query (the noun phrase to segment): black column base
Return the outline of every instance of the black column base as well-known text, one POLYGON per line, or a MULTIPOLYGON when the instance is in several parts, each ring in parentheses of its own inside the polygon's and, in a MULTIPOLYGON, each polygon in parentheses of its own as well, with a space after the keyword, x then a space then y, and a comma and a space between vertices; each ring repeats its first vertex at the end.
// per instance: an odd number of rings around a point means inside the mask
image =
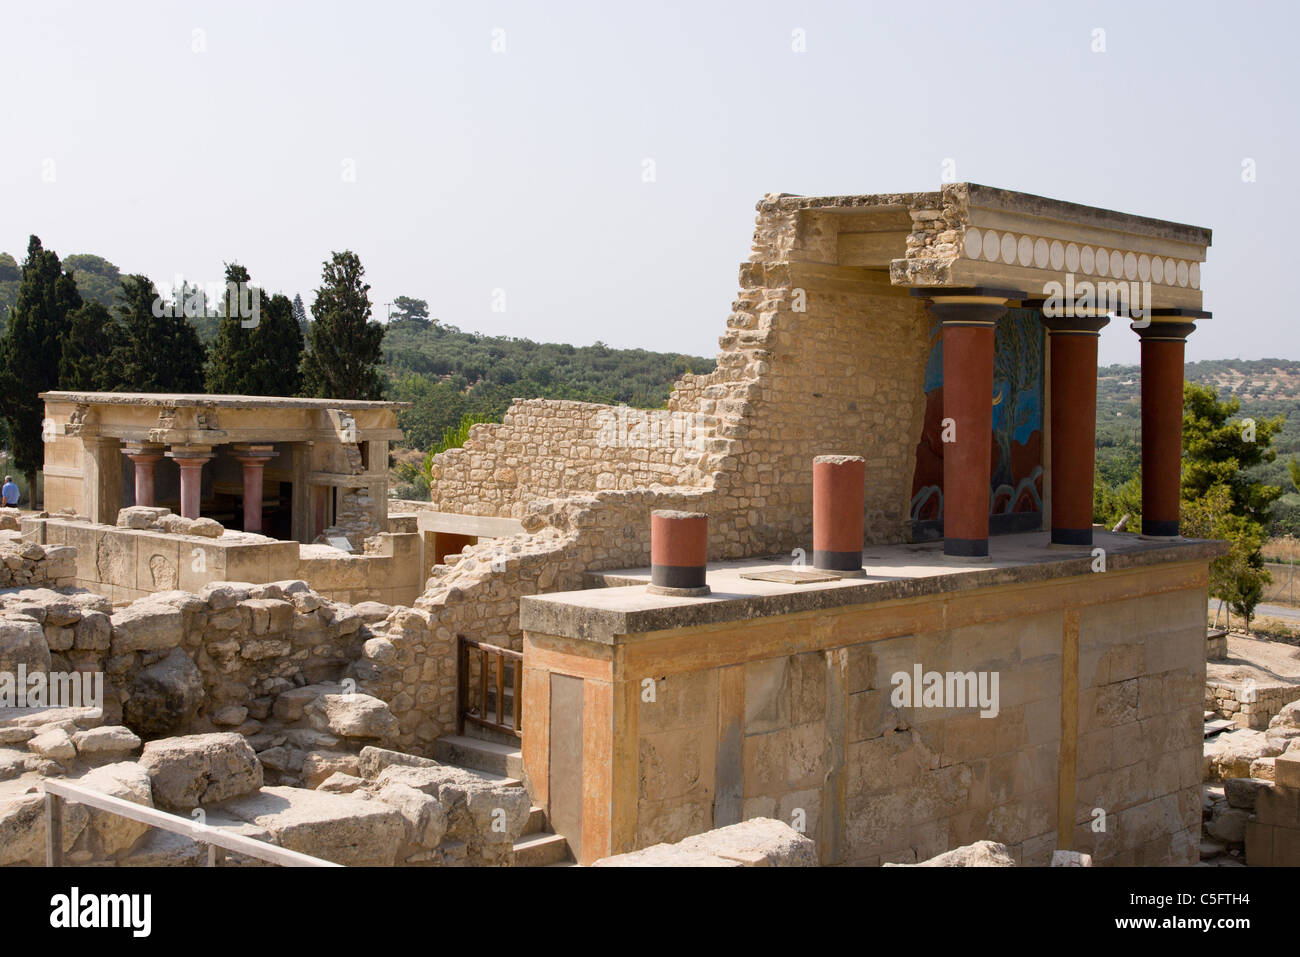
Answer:
POLYGON ((818 570, 842 572, 852 572, 862 570, 862 551, 842 551, 814 550, 813 559, 813 567, 818 570))
POLYGON ((1142 521, 1142 535, 1165 538, 1177 538, 1180 534, 1179 521, 1157 521, 1144 519, 1142 521))
POLYGON ((1052 527, 1050 543, 1074 546, 1091 546, 1093 542, 1093 531, 1092 527, 1085 529, 1069 529, 1052 527))
POLYGON ((989 556, 988 538, 976 539, 963 539, 944 537, 944 555, 963 558, 980 558, 989 556))

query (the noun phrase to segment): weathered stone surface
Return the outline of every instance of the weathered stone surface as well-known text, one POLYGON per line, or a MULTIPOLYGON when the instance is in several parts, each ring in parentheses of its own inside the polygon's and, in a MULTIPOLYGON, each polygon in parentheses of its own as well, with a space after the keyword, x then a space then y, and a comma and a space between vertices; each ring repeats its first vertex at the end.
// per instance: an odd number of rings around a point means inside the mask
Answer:
POLYGON ((209 538, 220 538, 225 532, 225 528, 218 522, 212 519, 200 517, 194 520, 189 530, 189 534, 209 538))
POLYGON ((315 728, 349 738, 370 738, 384 740, 396 734, 398 730, 397 722, 385 702, 372 696, 359 693, 349 694, 325 694, 311 702, 305 710, 315 728))
POLYGON ((129 852, 117 859, 118 866, 142 867, 157 867, 200 866, 206 862, 205 855, 199 844, 186 836, 154 828, 129 852))
POLYGON ((407 824, 401 813, 386 802, 365 799, 352 795, 286 787, 268 787, 257 793, 232 801, 223 808, 225 812, 266 830, 277 845, 348 866, 391 866, 396 862, 398 851, 405 844, 407 824))
POLYGON ((367 601, 354 605, 353 610, 361 619, 363 623, 370 624, 383 621, 394 611, 392 606, 372 601, 367 601))
POLYGON ((387 784, 376 793, 378 798, 398 809, 407 824, 407 841, 432 849, 441 842, 448 828, 448 816, 441 803, 436 799, 403 783, 394 781, 387 784))
POLYGON ((50 654, 42 626, 30 618, 15 616, 0 617, 0 671, 16 675, 22 666, 28 675, 39 672, 46 673, 50 670, 50 654))
POLYGON ((737 824, 716 829, 684 839, 677 845, 688 852, 705 853, 751 866, 768 867, 817 866, 818 860, 815 843, 783 822, 768 818, 754 818, 737 824))
POLYGON ((301 767, 301 774, 304 786, 311 788, 316 788, 333 774, 340 772, 355 776, 359 775, 359 760, 357 755, 353 753, 316 750, 308 752, 304 757, 301 767))
POLYGON ((129 687, 130 696, 124 706, 124 721, 134 731, 147 735, 165 734, 181 728, 194 718, 204 698, 203 678, 195 664, 185 652, 177 647, 165 658, 143 669, 136 674, 129 687))
POLYGON ((79 650, 106 651, 111 648, 112 626, 109 615, 99 611, 89 611, 84 613, 75 626, 73 646, 79 650))
POLYGON ((351 793, 366 783, 364 779, 341 772, 335 772, 319 784, 316 789, 332 793, 351 793))
POLYGON ((1081 852, 1057 849, 1052 852, 1051 867, 1092 867, 1092 856, 1081 852))
POLYGON ((306 707, 323 694, 337 694, 342 690, 342 686, 337 684, 310 684, 302 687, 291 688, 281 692, 276 698, 272 711, 275 718, 286 723, 297 721, 304 717, 306 707))
POLYGON ((132 753, 141 746, 141 739, 126 726, 105 726, 98 728, 77 732, 71 737, 79 755, 87 759, 99 756, 116 756, 132 753))
POLYGON ((1271 757, 1282 753, 1282 748, 1270 742, 1262 731, 1238 730, 1219 734, 1206 743, 1204 749, 1205 780, 1222 780, 1250 776, 1252 762, 1263 757, 1271 757))
POLYGON ((158 601, 152 596, 147 599, 141 599, 115 612, 111 617, 112 632, 111 649, 115 655, 136 651, 164 650, 177 647, 183 642, 183 616, 179 609, 158 601))
POLYGON ((198 806, 223 801, 257 790, 262 784, 262 768, 256 754, 241 735, 229 732, 183 736, 147 742, 139 763, 148 771, 153 784, 153 795, 159 806, 174 810, 188 810, 198 806))
POLYGON ((990 841, 979 841, 969 845, 953 849, 922 862, 915 866, 936 867, 977 867, 994 866, 998 867, 1015 866, 1015 862, 1006 845, 990 841))
POLYGON ((1258 791, 1262 788, 1270 786, 1268 780, 1249 778, 1230 778, 1224 782, 1225 793, 1228 804, 1232 807, 1250 811, 1254 810, 1258 791))
POLYGON ((118 511, 117 520, 117 527, 142 530, 150 528, 160 519, 170 514, 170 510, 165 508, 135 505, 123 508, 118 511))
POLYGON ((1239 808, 1229 808, 1216 814, 1205 827, 1206 834, 1227 844, 1238 844, 1244 842, 1246 829, 1250 816, 1249 812, 1239 808))
POLYGON ((448 838, 470 842, 475 848, 512 844, 526 826, 532 803, 524 788, 502 785, 500 780, 462 768, 448 765, 421 767, 392 764, 381 771, 376 780, 380 790, 394 783, 400 783, 438 799, 448 814, 448 838))
POLYGON ((441 767, 437 761, 419 756, 368 745, 362 748, 359 755, 359 767, 362 778, 375 781, 385 769, 392 766, 423 768, 436 768, 441 767))
MULTIPOLYGON (((153 806, 150 776, 138 763, 128 761, 110 764, 91 770, 76 780, 76 784, 147 807, 153 806)), ((100 852, 105 856, 113 856, 127 849, 151 829, 149 825, 110 812, 92 808, 90 824, 98 840, 100 852)))
MULTIPOLYGON (((0 800, 0 866, 19 864, 42 865, 45 860, 45 832, 44 795, 40 793, 29 793, 7 800, 0 800)), ((69 851, 91 818, 85 806, 65 803, 63 807, 63 850, 69 851)))
POLYGON ((68 733, 60 728, 54 728, 35 736, 27 742, 28 750, 39 756, 62 763, 70 761, 76 757, 76 750, 72 740, 68 733))

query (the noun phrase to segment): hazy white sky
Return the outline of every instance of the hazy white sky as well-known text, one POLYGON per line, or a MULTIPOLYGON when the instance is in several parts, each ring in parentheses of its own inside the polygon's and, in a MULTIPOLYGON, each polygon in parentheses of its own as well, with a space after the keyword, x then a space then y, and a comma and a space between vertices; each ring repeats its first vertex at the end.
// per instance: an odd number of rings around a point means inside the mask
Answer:
MULTIPOLYGON (((653 2, 406 3, 366 2, 5 2, 0 22, 0 248, 21 259, 31 232, 61 255, 90 251, 159 280, 219 281, 225 259, 245 263, 258 285, 311 299, 329 251, 350 248, 363 259, 379 319, 396 294, 428 299, 432 316, 470 331, 713 355, 749 249, 755 202, 766 192, 829 194, 937 189, 946 157, 961 179, 1213 228, 1215 237, 1202 276, 1206 307, 1216 315, 1188 340, 1188 357, 1300 358, 1293 290, 1297 141, 1296 3, 653 2), (1241 179, 1244 159, 1255 161, 1256 182, 1241 179), (1105 30, 1105 53, 1092 53, 1096 28, 1105 30), (804 30, 806 52, 791 49, 794 30, 804 30), (655 182, 643 182, 644 160, 654 160, 655 182), (505 312, 493 311, 495 290, 505 291, 505 312)), ((1101 339, 1102 362, 1137 362, 1137 336, 1114 322, 1101 339)))

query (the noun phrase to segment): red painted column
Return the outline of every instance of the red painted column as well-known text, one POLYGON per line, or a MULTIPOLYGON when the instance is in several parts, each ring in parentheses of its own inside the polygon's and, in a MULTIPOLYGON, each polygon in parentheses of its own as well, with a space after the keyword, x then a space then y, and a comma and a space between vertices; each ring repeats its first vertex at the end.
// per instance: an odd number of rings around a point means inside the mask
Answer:
POLYGON ((244 531, 260 533, 263 527, 263 472, 266 462, 277 454, 270 445, 240 445, 232 447, 236 458, 242 465, 244 531))
POLYGON ((845 577, 861 576, 864 533, 865 459, 859 456, 825 455, 813 458, 813 568, 845 577))
POLYGON ((1053 544, 1091 547, 1093 540, 1093 506, 1098 343, 1100 331, 1109 321, 1105 316, 1048 318, 1042 319, 1050 334, 1051 508, 1051 540, 1053 544))
MULTIPOLYGON (((1188 314, 1177 310, 1173 316, 1152 319, 1144 326, 1135 323, 1132 327, 1141 338, 1142 514, 1142 535, 1155 538, 1173 538, 1179 536, 1185 338, 1195 329, 1195 324, 1181 317, 1188 314)), ((1208 317, 1208 313, 1196 312, 1195 317, 1208 317)))
POLYGON ((210 447, 182 446, 168 451, 166 455, 175 461, 180 471, 180 489, 181 513, 184 518, 200 518, 201 496, 201 477, 203 465, 213 457, 210 447))
POLYGON ((134 465, 134 500, 136 505, 156 507, 155 476, 156 463, 163 457, 164 446, 141 443, 132 443, 124 446, 124 452, 134 465))
POLYGON ((943 376, 943 482, 944 556, 957 561, 982 561, 988 558, 992 429, 994 330, 997 321, 1006 311, 1008 300, 1023 300, 1026 294, 1018 290, 986 287, 913 289, 913 295, 930 298, 930 312, 942 322, 943 376))
POLYGON ((653 593, 686 596, 707 595, 706 572, 708 541, 707 514, 668 510, 656 510, 651 513, 651 583, 647 589, 653 593))

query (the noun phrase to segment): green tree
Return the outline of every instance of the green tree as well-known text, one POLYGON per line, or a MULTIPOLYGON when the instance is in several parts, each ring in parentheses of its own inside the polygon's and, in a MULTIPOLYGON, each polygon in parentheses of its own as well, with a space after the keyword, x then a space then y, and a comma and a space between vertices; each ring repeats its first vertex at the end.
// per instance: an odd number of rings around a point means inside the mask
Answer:
POLYGON ((121 276, 119 268, 111 262, 98 255, 84 253, 70 255, 64 258, 63 263, 64 268, 73 272, 79 291, 84 301, 95 301, 109 308, 113 306, 120 287, 121 276))
POLYGON ((383 384, 377 371, 382 358, 383 325, 370 320, 371 304, 368 293, 370 288, 362 279, 364 270, 356 253, 346 251, 333 253, 331 259, 323 264, 323 281, 312 307, 313 323, 308 337, 309 349, 303 356, 303 377, 304 393, 309 396, 348 399, 380 399, 383 395, 383 384))
POLYGON ((283 295, 277 294, 262 301, 259 325, 252 330, 254 343, 259 353, 254 366, 256 378, 252 386, 262 394, 281 396, 297 396, 302 388, 301 365, 303 346, 303 334, 293 314, 293 302, 283 295))
POLYGON ((1222 484, 1230 488, 1232 514, 1249 517, 1265 526, 1270 522, 1272 505, 1281 495, 1283 489, 1254 480, 1247 472, 1262 463, 1272 463, 1276 458, 1276 451, 1271 447, 1274 436, 1282 430, 1286 417, 1233 419, 1240 412, 1240 401, 1234 397, 1221 401, 1214 388, 1188 382, 1184 384, 1182 497, 1185 501, 1203 498, 1214 485, 1222 484))
POLYGON ((69 315, 69 330, 62 346, 59 383, 61 389, 71 391, 109 391, 113 387, 108 377, 107 359, 113 344, 111 333, 113 318, 109 309, 99 301, 93 300, 85 303, 69 315))
MULTIPOLYGON (((216 338, 210 351, 206 379, 207 392, 211 394, 239 395, 244 394, 266 394, 258 383, 256 366, 259 357, 252 317, 244 315, 243 304, 251 305, 254 296, 260 296, 260 291, 251 288, 248 270, 239 263, 225 263, 225 278, 227 286, 221 302, 216 338), (242 303, 240 294, 243 289, 247 291, 242 303)), ((261 322, 260 310, 256 321, 261 322)))
POLYGON ((56 254, 43 248, 39 238, 32 235, 16 299, 0 349, 0 411, 6 419, 15 466, 26 475, 29 491, 35 497, 36 473, 43 465, 42 423, 44 416, 44 405, 38 394, 58 387, 62 343, 69 329, 68 315, 82 305, 72 273, 64 272, 56 254))
POLYGON ((1281 487, 1264 484, 1246 471, 1264 463, 1272 463, 1277 455, 1271 444, 1286 422, 1284 417, 1233 420, 1241 408, 1238 398, 1220 400, 1214 388, 1188 382, 1184 384, 1183 457, 1181 491, 1181 533, 1190 537, 1214 538, 1230 542, 1230 552, 1211 563, 1210 594, 1228 603, 1230 608, 1245 619, 1247 629, 1270 576, 1265 568, 1261 550, 1266 539, 1272 504, 1282 495, 1281 487))
POLYGON ((1264 588, 1272 579, 1265 566, 1261 550, 1267 537, 1264 527, 1250 518, 1231 512, 1233 493, 1227 483, 1213 485, 1202 497, 1182 503, 1181 532, 1188 537, 1220 539, 1229 542, 1230 549, 1228 553, 1213 560, 1210 565, 1209 594, 1227 603, 1230 610, 1244 619, 1247 633, 1256 607, 1262 598, 1264 588))
POLYGON ((203 391, 205 350, 196 330, 183 315, 176 315, 174 309, 164 309, 162 300, 152 282, 144 275, 130 275, 123 278, 119 301, 115 307, 112 331, 113 347, 109 355, 107 374, 113 390, 164 393, 199 393, 203 391))
POLYGON ((404 296, 397 296, 393 303, 395 309, 390 321, 390 325, 401 323, 417 329, 428 329, 431 325, 427 301, 404 296))
POLYGON ((309 325, 309 320, 300 294, 295 294, 293 298, 292 305, 293 317, 298 325, 304 341, 308 333, 309 325))
POLYGON ((13 256, 7 253, 0 253, 0 335, 7 325, 10 308, 16 303, 18 289, 21 281, 22 275, 21 269, 13 256))
POLYGON ((1296 491, 1300 491, 1300 463, 1293 456, 1288 463, 1288 471, 1291 483, 1296 491))

